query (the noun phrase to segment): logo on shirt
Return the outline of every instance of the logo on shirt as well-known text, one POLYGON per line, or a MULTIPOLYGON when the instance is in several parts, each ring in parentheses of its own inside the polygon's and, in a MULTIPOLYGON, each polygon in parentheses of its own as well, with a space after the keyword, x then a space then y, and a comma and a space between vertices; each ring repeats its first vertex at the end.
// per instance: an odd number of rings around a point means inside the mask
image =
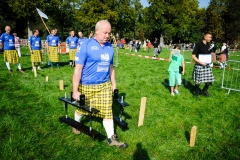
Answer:
POLYGON ((100 49, 96 46, 92 46, 91 49, 92 50, 98 50, 100 49))
POLYGON ((109 54, 107 53, 103 53, 105 54, 101 54, 101 60, 104 61, 109 61, 109 54))
POLYGON ((79 61, 79 57, 76 56, 75 59, 75 61, 79 61))

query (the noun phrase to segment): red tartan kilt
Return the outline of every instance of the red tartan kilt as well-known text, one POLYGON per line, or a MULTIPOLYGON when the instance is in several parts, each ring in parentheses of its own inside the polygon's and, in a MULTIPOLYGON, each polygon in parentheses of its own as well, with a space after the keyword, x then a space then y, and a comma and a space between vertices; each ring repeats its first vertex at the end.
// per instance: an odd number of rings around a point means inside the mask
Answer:
POLYGON ((222 62, 226 62, 226 54, 220 54, 219 60, 222 64, 222 62))
POLYGON ((212 61, 213 63, 216 62, 216 53, 212 53, 212 61))

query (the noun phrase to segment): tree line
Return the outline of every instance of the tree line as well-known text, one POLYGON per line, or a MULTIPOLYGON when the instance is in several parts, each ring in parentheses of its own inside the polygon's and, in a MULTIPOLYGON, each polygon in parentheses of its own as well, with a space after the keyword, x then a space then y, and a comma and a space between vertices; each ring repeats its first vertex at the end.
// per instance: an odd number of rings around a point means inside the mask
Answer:
POLYGON ((69 30, 82 31, 87 37, 94 29, 95 25, 98 20, 103 19, 109 20, 112 26, 112 33, 120 38, 138 39, 142 40, 147 39, 153 39, 156 37, 164 37, 164 42, 171 43, 195 43, 201 39, 204 32, 209 32, 213 34, 213 40, 220 42, 238 43, 240 39, 239 35, 240 31, 240 25, 238 19, 240 15, 240 0, 211 0, 209 6, 206 8, 199 8, 199 4, 198 0, 148 0, 149 6, 144 8, 140 2, 140 0, 40 0, 36 1, 28 0, 8 0, 0 3, 0 27, 3 32, 5 24, 11 24, 14 30, 22 37, 27 38, 27 24, 29 23, 31 27, 39 29, 42 37, 46 37, 48 33, 41 21, 39 16, 36 11, 36 7, 45 13, 49 19, 45 21, 49 28, 58 28, 59 35, 64 39, 68 36, 69 30))

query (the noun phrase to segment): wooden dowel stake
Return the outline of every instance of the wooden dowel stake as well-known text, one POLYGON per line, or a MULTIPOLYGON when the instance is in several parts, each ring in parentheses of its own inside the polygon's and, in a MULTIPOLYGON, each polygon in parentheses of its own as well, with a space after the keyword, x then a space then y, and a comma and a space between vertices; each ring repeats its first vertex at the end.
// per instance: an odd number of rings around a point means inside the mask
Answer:
POLYGON ((60 80, 59 83, 60 90, 64 90, 64 84, 63 80, 60 80))
POLYGON ((196 133, 197 127, 195 126, 193 126, 191 130, 190 141, 190 145, 192 148, 195 144, 196 137, 196 133))
POLYGON ((34 75, 36 78, 37 76, 37 74, 36 67, 33 67, 34 75))
POLYGON ((143 124, 145 111, 146 105, 146 97, 142 97, 141 102, 140 111, 139 115, 139 119, 138 126, 144 125, 143 124))

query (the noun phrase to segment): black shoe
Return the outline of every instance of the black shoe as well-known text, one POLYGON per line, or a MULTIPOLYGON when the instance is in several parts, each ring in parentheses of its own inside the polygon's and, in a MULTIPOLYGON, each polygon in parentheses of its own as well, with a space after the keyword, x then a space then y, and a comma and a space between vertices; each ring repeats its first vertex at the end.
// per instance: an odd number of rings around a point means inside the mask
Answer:
POLYGON ((199 95, 199 91, 195 91, 194 96, 196 98, 198 98, 199 95))
POLYGON ((206 91, 203 91, 202 94, 203 96, 208 97, 211 95, 206 91))

